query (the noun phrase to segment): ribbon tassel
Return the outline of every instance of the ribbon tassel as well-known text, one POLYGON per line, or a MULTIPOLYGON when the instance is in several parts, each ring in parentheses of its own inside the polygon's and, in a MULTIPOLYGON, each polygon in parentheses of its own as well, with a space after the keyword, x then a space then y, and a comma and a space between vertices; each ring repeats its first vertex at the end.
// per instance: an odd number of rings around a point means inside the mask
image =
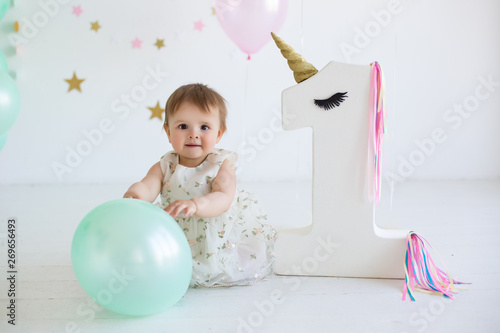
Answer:
POLYGON ((386 131, 385 124, 386 113, 385 108, 385 95, 384 80, 381 67, 378 62, 375 61, 372 65, 370 97, 370 107, 372 114, 372 118, 373 120, 371 126, 373 126, 372 131, 373 138, 374 164, 375 169, 374 176, 374 192, 376 203, 379 204, 381 191, 381 170, 382 166, 381 163, 383 147, 383 139, 386 131))
POLYGON ((407 245, 405 259, 405 282, 403 292, 403 300, 405 300, 407 293, 411 301, 415 301, 414 294, 414 290, 432 294, 442 295, 454 300, 453 294, 456 294, 455 285, 469 283, 458 282, 451 277, 444 263, 445 272, 436 266, 427 249, 427 246, 434 251, 439 259, 440 259, 433 247, 421 236, 410 230, 407 236, 407 245))
MULTIPOLYGON (((427 246, 437 254, 430 244, 421 236, 410 230, 406 240, 407 246, 405 260, 405 282, 403 292, 403 301, 408 294, 411 301, 415 301, 414 294, 415 290, 427 293, 442 295, 451 299, 454 299, 453 295, 457 293, 454 285, 461 284, 468 284, 453 280, 445 266, 445 272, 437 267, 429 253, 427 246)), ((369 125, 371 133, 370 136, 374 157, 374 173, 373 188, 376 203, 379 204, 381 192, 381 176, 383 143, 386 130, 385 84, 382 70, 378 62, 372 62, 370 98, 370 108, 371 116, 369 125)))

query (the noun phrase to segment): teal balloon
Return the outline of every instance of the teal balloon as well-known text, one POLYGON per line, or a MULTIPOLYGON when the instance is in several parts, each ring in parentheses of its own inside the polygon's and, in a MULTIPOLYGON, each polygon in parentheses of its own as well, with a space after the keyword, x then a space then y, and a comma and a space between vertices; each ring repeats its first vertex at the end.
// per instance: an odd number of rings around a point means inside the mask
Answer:
POLYGON ((173 218, 160 208, 150 203, 136 199, 118 199, 101 204, 86 215, 76 229, 71 245, 71 258, 73 269, 78 281, 87 294, 100 305, 114 312, 129 316, 142 316, 160 313, 176 303, 183 297, 190 284, 192 272, 192 257, 189 244, 182 230, 173 218))
POLYGON ((8 73, 8 64, 5 56, 0 50, 0 71, 2 71, 6 73, 8 73))
POLYGON ((7 139, 7 133, 3 133, 5 134, 0 135, 0 151, 2 150, 6 143, 7 139))
POLYGON ((0 135, 6 133, 13 124, 17 118, 19 113, 20 107, 20 96, 19 91, 13 79, 4 71, 0 71, 0 135))
POLYGON ((2 19, 5 15, 9 8, 10 4, 10 0, 0 0, 0 19, 2 19))

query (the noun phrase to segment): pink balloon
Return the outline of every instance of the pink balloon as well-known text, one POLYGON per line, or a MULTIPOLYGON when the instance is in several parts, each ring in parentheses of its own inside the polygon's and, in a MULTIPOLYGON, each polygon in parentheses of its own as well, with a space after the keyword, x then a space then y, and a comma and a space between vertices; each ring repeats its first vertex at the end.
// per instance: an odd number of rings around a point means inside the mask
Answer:
POLYGON ((281 27, 285 20, 287 8, 287 0, 216 0, 215 5, 217 17, 223 29, 230 39, 244 52, 249 55, 259 51, 271 38, 270 32, 277 32, 281 27))

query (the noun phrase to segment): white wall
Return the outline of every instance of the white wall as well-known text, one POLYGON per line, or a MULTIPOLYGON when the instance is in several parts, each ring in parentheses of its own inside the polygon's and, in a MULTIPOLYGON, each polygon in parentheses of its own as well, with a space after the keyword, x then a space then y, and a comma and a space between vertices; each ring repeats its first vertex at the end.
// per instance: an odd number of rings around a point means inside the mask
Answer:
MULTIPOLYGON (((236 151, 243 143, 241 180, 290 180, 310 177, 310 133, 309 129, 287 132, 275 131, 282 90, 294 84, 292 74, 272 41, 247 61, 245 56, 225 34, 212 12, 213 0, 143 1, 71 1, 56 8, 46 24, 41 24, 19 48, 17 56, 10 54, 7 38, 12 21, 38 23, 34 20, 43 16, 41 3, 59 3, 55 0, 30 1, 19 0, 0 23, 2 35, 2 51, 7 55, 11 72, 15 71, 22 99, 20 116, 9 132, 8 142, 0 153, 0 183, 33 183, 132 182, 142 177, 150 166, 170 148, 158 119, 149 120, 150 108, 158 102, 163 106, 170 93, 180 85, 191 82, 202 82, 217 89, 229 102, 229 131, 219 146, 236 151), (58 177, 52 166, 56 163, 67 165, 68 149, 75 149, 87 140, 82 132, 96 129, 104 119, 113 127, 80 163, 58 177), (169 73, 146 97, 125 115, 123 96, 139 90, 150 70, 169 73), (63 80, 71 77, 74 71, 83 79, 82 92, 68 91, 68 84, 63 80), (141 49, 132 49, 131 41, 137 37, 144 41, 141 49), (72 6, 81 4, 83 12, 79 18, 72 14, 72 6), (201 19, 206 24, 202 32, 194 30, 194 22, 201 19), (102 27, 97 33, 90 29, 90 22, 97 19, 102 27), (165 48, 158 50, 154 45, 156 38, 165 39, 165 48), (264 144, 259 140, 269 140, 268 133, 273 133, 272 142, 264 144)), ((485 1, 369 0, 349 1, 290 0, 287 19, 278 34, 319 69, 331 60, 364 64, 377 60, 385 71, 388 112, 388 137, 385 154, 385 173, 400 179, 487 179, 500 177, 500 60, 500 3, 495 0, 485 1), (440 143, 429 144, 434 130, 439 132, 440 143), (461 116, 453 111, 454 105, 465 105, 461 116), (495 83, 485 86, 483 80, 495 83)))

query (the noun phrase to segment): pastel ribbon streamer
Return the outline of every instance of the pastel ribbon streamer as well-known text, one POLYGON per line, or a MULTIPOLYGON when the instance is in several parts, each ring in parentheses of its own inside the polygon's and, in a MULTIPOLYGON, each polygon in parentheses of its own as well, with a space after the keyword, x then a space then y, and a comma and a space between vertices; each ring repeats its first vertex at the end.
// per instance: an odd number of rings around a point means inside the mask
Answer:
POLYGON ((403 301, 405 300, 407 293, 411 301, 415 301, 414 294, 414 290, 432 294, 442 295, 454 300, 453 294, 456 294, 455 287, 456 284, 467 284, 452 279, 444 263, 445 271, 437 268, 426 247, 426 243, 440 259, 433 247, 421 236, 410 230, 406 240, 407 244, 405 260, 405 282, 403 292, 403 301))
POLYGON ((386 131, 385 126, 386 113, 385 108, 385 84, 381 68, 378 62, 374 62, 372 65, 370 97, 370 109, 372 113, 372 125, 374 158, 375 173, 374 180, 374 190, 376 202, 379 205, 381 189, 381 165, 383 142, 383 138, 386 131))
MULTIPOLYGON (((414 294, 415 290, 427 293, 442 295, 454 300, 453 294, 456 294, 455 285, 460 284, 467 284, 452 279, 445 265, 445 272, 436 266, 427 249, 426 245, 438 255, 431 245, 421 236, 410 230, 407 236, 407 246, 405 260, 405 282, 403 292, 403 301, 408 294, 411 301, 415 301, 414 294)), ((372 114, 370 121, 374 158, 374 193, 377 205, 379 204, 381 191, 381 174, 383 141, 386 130, 385 121, 386 119, 384 79, 381 68, 377 61, 372 64, 370 98, 370 110, 372 114)))

